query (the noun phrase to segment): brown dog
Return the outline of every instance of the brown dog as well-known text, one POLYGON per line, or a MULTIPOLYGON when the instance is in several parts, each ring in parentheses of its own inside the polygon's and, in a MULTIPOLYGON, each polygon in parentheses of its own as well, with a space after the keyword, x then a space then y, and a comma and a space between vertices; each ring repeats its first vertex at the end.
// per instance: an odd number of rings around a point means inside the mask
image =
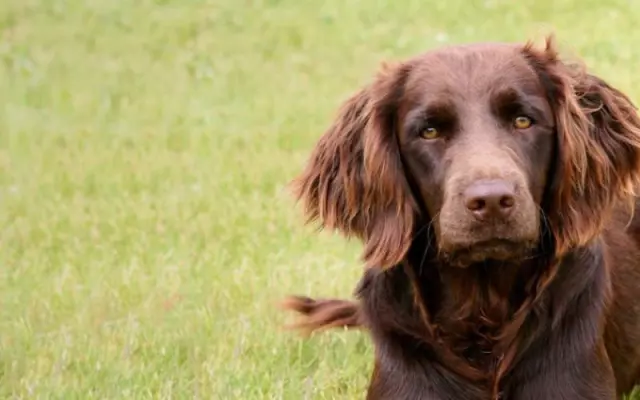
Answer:
POLYGON ((304 172, 296 181, 297 194, 303 201, 309 219, 363 240, 366 271, 357 292, 358 302, 291 297, 286 306, 308 316, 299 326, 311 330, 335 326, 363 326, 371 333, 375 348, 375 368, 368 391, 368 399, 511 399, 515 400, 566 399, 613 399, 631 390, 640 377, 640 218, 633 214, 637 206, 634 190, 640 181, 640 120, 629 98, 579 66, 560 61, 550 38, 542 50, 530 44, 479 44, 441 48, 384 69, 373 82, 346 101, 332 126, 318 143, 304 172))

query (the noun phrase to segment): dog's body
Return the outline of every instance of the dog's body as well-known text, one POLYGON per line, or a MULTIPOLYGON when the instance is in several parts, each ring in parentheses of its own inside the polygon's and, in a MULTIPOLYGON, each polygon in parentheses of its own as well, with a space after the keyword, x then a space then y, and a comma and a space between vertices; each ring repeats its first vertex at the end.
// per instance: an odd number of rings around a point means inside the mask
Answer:
POLYGON ((299 178, 298 195, 304 199, 310 218, 364 240, 367 269, 357 291, 358 301, 291 298, 287 306, 308 316, 301 326, 311 330, 337 326, 366 327, 374 341, 376 358, 368 399, 516 399, 615 399, 640 383, 640 220, 634 195, 640 176, 640 120, 626 97, 597 78, 561 63, 549 43, 543 52, 530 46, 494 45, 461 46, 432 52, 385 71, 376 81, 347 102, 336 123, 321 140, 305 173, 299 178))

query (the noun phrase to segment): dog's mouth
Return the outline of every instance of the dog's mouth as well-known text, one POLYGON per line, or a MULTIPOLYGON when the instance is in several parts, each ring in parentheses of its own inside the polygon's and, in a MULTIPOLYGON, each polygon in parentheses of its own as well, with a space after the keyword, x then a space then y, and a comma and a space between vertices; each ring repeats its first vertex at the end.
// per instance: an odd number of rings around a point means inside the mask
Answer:
POLYGON ((445 259, 450 265, 462 268, 465 268, 473 264, 492 261, 501 262, 513 262, 522 261, 531 257, 536 244, 531 241, 516 241, 505 239, 490 239, 441 253, 441 257, 445 259))

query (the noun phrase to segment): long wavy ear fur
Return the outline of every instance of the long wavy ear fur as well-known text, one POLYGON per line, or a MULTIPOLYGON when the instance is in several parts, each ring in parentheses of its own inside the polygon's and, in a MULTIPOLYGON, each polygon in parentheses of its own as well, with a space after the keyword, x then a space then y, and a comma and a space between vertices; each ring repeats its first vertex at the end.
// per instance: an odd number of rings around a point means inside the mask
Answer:
POLYGON ((318 142, 304 171, 293 182, 295 196, 303 202, 308 221, 319 221, 322 228, 338 230, 346 236, 354 236, 364 240, 363 258, 367 267, 387 268, 399 263, 406 253, 411 243, 416 209, 405 178, 396 138, 396 113, 408 67, 403 64, 383 69, 372 83, 349 98, 341 107, 335 120, 318 142))
POLYGON ((604 80, 586 72, 585 68, 578 64, 572 65, 559 60, 553 37, 547 37, 545 48, 538 50, 530 43, 524 45, 523 52, 546 86, 549 99, 555 110, 557 130, 557 168, 551 175, 554 179, 548 213, 549 223, 555 240, 556 254, 560 255, 570 249, 584 245, 601 232, 603 225, 612 211, 621 202, 633 202, 636 189, 640 181, 640 119, 632 102, 623 93, 607 84, 604 80))

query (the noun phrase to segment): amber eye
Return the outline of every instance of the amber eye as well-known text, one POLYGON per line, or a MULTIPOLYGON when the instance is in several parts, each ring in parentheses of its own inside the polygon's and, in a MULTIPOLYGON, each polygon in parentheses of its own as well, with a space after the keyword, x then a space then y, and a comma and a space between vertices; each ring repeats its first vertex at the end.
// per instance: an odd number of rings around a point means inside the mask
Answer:
POLYGON ((428 140, 435 139, 439 136, 439 132, 438 131, 435 127, 431 126, 430 126, 426 128, 421 132, 421 137, 428 140))
POLYGON ((533 123, 533 122, 529 117, 523 116, 519 116, 514 119, 513 124, 516 129, 526 129, 530 127, 533 123))

